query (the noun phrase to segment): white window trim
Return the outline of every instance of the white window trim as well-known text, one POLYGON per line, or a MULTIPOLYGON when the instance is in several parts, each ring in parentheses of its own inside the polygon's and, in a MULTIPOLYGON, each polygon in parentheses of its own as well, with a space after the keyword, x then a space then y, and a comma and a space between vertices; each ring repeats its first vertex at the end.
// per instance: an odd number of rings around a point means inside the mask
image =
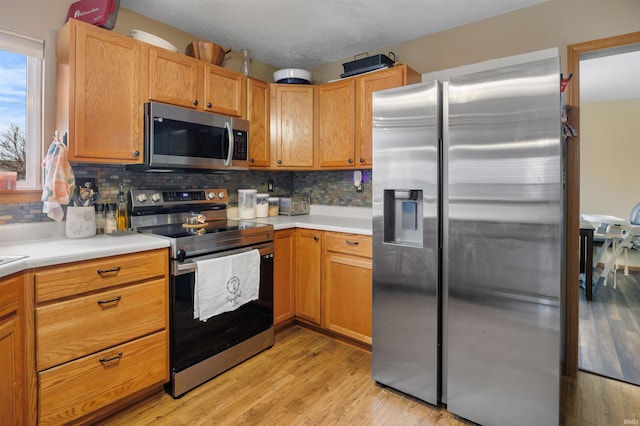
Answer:
POLYGON ((44 41, 33 37, 0 28, 0 48, 22 54, 27 55, 27 85, 26 132, 27 138, 26 143, 27 159, 25 180, 17 182, 17 189, 40 189, 42 178, 41 162, 42 156, 44 115, 43 110, 44 96, 44 41))

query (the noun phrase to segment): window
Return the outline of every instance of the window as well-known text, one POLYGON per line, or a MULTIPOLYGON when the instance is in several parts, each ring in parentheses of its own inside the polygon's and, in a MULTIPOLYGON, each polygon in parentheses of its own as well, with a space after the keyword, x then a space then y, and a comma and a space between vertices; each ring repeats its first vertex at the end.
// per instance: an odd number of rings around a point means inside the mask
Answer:
POLYGON ((43 63, 44 45, 43 41, 0 28, 0 171, 17 172, 17 189, 36 189, 40 188, 41 170, 42 129, 43 63))

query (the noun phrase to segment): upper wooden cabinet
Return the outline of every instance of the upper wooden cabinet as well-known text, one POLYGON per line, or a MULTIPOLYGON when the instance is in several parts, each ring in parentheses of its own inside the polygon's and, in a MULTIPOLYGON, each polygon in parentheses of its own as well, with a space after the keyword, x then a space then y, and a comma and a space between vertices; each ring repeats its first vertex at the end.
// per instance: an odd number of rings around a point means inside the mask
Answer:
POLYGON ((316 105, 316 137, 318 156, 318 166, 322 168, 334 168, 353 167, 355 162, 355 145, 356 123, 355 116, 356 84, 354 79, 347 79, 339 82, 324 84, 316 87, 315 99, 316 105))
POLYGON ((270 84, 270 106, 271 166, 275 169, 312 169, 314 164, 314 87, 309 85, 287 84, 270 84))
POLYGON ((148 47, 148 99, 180 106, 239 117, 244 116, 246 95, 245 76, 205 62, 177 53, 160 48, 148 47))
POLYGON ((268 84, 263 81, 247 78, 246 102, 247 108, 246 118, 249 122, 249 140, 250 168, 257 168, 269 167, 270 163, 270 148, 269 144, 270 136, 269 127, 270 123, 269 112, 269 89, 268 84))
POLYGON ((143 136, 142 101, 140 97, 139 76, 142 59, 142 44, 131 38, 102 29, 70 18, 57 35, 57 78, 56 129, 60 131, 62 137, 66 132, 69 149, 69 160, 79 162, 133 164, 142 162, 143 136))
POLYGON ((371 73, 356 77, 357 91, 357 99, 355 104, 357 121, 356 130, 356 167, 372 167, 372 92, 421 82, 421 75, 406 65, 399 65, 392 68, 371 73))

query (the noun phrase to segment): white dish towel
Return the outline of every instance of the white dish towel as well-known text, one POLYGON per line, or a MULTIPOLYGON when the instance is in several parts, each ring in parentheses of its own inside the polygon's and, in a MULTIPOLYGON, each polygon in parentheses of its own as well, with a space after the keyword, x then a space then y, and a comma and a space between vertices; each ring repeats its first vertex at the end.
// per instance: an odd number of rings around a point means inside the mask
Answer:
POLYGON ((253 300, 257 300, 259 295, 260 273, 260 255, 258 250, 252 250, 244 253, 199 261, 196 261, 196 270, 194 296, 194 319, 205 321, 214 316, 225 312, 232 311, 253 300))

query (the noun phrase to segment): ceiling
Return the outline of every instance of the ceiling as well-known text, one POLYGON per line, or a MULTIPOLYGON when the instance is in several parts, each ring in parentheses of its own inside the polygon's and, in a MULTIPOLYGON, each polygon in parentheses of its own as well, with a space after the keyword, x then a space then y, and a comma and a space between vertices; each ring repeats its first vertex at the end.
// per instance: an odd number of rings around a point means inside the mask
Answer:
POLYGON ((243 0, 120 0, 120 6, 233 50, 250 49, 254 58, 279 68, 297 68, 308 69, 455 27, 547 1, 543 0, 324 0, 317 1, 291 0, 248 1, 243 0))

